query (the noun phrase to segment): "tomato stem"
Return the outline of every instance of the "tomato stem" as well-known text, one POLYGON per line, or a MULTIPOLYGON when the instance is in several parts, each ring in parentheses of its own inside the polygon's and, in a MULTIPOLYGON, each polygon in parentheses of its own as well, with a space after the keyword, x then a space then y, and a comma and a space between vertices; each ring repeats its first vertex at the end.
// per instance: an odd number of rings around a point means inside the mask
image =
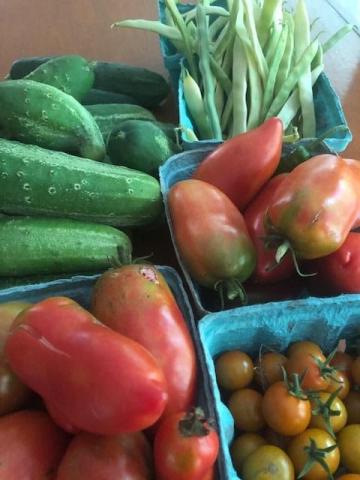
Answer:
POLYGON ((335 438, 335 434, 331 425, 330 419, 334 416, 340 416, 341 412, 340 410, 335 410, 330 407, 342 388, 340 387, 333 392, 325 402, 321 402, 319 395, 314 396, 315 407, 312 411, 312 415, 320 415, 323 417, 327 430, 331 436, 335 438))
POLYGON ((185 437, 199 436, 200 437, 206 436, 210 433, 210 429, 204 412, 200 407, 196 407, 186 414, 183 419, 180 420, 178 425, 180 433, 185 437))
POLYGON ((308 454, 308 458, 303 468, 299 474, 297 478, 299 479, 304 477, 313 467, 316 462, 320 464, 326 472, 329 480, 334 480, 333 476, 328 465, 325 460, 327 454, 331 452, 337 448, 336 443, 326 448, 318 448, 316 442, 310 437, 310 445, 304 447, 304 451, 308 454))

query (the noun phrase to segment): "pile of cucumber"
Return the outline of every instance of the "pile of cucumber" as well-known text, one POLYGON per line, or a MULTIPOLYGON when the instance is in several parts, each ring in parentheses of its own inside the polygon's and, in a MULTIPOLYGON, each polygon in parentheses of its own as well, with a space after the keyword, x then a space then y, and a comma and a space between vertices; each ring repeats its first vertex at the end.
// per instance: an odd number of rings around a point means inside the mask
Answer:
POLYGON ((159 106, 169 95, 169 85, 160 74, 142 68, 107 62, 94 62, 77 55, 53 57, 32 57, 15 61, 7 78, 0 82, 0 272, 1 278, 98 272, 112 265, 131 262, 132 247, 128 229, 155 224, 161 216, 163 208, 159 182, 157 177, 158 167, 170 156, 179 151, 175 125, 158 122, 150 109, 159 106))

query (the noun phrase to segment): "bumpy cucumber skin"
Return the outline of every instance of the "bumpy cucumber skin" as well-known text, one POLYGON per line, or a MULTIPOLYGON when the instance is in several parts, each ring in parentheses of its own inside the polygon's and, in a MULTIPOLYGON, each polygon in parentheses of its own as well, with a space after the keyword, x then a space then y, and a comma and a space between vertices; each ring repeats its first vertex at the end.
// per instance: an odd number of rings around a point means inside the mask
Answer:
POLYGON ((162 212, 163 207, 159 183, 155 178, 138 171, 85 159, 60 152, 51 151, 32 145, 26 145, 0 138, 0 211, 7 214, 74 218, 80 220, 117 226, 139 226, 153 223, 162 212))
POLYGON ((102 160, 105 156, 105 145, 99 128, 92 116, 76 99, 52 86, 29 80, 6 80, 0 83, 0 125, 5 132, 7 136, 26 143, 30 143, 54 150, 73 151, 79 152, 81 156, 95 160, 102 160))
MULTIPOLYGON (((126 95, 131 97, 142 106, 149 108, 155 107, 159 105, 166 99, 170 92, 170 86, 163 76, 156 72, 143 68, 121 63, 111 62, 94 61, 95 80, 93 88, 126 95)), ((12 79, 22 78, 39 65, 54 57, 28 57, 16 60, 12 65, 9 74, 12 79)))
POLYGON ((109 138, 107 149, 108 155, 111 161, 114 165, 121 165, 138 170, 142 171, 151 175, 157 175, 158 169, 168 158, 176 152, 175 146, 159 126, 152 122, 144 120, 129 120, 122 122, 119 128, 113 131, 109 138))
POLYGON ((119 127, 124 120, 136 119, 145 120, 151 120, 155 121, 154 115, 148 110, 141 106, 128 104, 100 104, 96 105, 92 105, 86 106, 87 110, 91 113, 99 127, 100 131, 106 141, 113 130, 119 127))
POLYGON ((0 276, 5 277, 12 276, 19 277, 27 275, 56 274, 78 272, 94 272, 110 268, 113 262, 127 263, 131 262, 132 245, 129 239, 125 233, 110 226, 81 222, 69 219, 19 217, 8 219, 0 219, 0 276))
POLYGON ((31 80, 51 85, 68 94, 80 101, 87 94, 94 84, 95 75, 92 67, 86 59, 78 55, 67 55, 65 56, 55 57, 40 65, 26 76, 25 79, 31 80))
POLYGON ((122 104, 128 104, 139 105, 139 102, 132 97, 127 95, 107 91, 93 88, 84 97, 81 102, 83 105, 106 104, 115 104, 113 103, 122 104))
POLYGON ((143 106, 149 108, 155 107, 163 103, 170 93, 170 86, 163 76, 156 72, 143 68, 125 64, 108 62, 93 61, 95 76, 94 88, 111 91, 131 96, 137 100, 143 106))

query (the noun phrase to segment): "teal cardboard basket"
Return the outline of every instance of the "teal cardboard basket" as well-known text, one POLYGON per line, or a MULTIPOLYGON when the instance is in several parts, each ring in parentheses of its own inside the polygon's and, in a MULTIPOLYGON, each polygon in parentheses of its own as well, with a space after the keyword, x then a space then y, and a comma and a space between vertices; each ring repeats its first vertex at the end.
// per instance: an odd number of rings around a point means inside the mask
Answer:
MULTIPOLYGON (((90 300, 91 292, 100 274, 95 274, 91 275, 81 275, 63 278, 41 283, 21 285, 5 289, 0 290, 0 303, 21 300, 35 303, 51 296, 65 296, 71 298, 87 309, 90 307, 90 300)), ((211 391, 198 331, 190 304, 181 279, 177 272, 173 268, 166 266, 157 266, 158 270, 162 273, 171 289, 178 304, 183 314, 192 337, 196 348, 199 370, 198 381, 197 404, 202 407, 207 415, 211 418, 215 418, 214 404, 211 391)), ((219 458, 216 466, 217 480, 223 478, 221 472, 224 468, 224 460, 219 458)))
MULTIPOLYGON (((316 135, 317 139, 335 127, 341 126, 342 130, 336 134, 329 134, 324 140, 326 147, 335 152, 339 153, 345 150, 352 140, 352 135, 347 122, 340 100, 329 79, 324 72, 319 77, 314 86, 314 98, 317 127, 316 135)), ((160 37, 160 46, 164 64, 169 73, 172 85, 178 97, 179 124, 187 129, 196 131, 193 124, 185 102, 182 82, 180 78, 181 68, 181 64, 184 60, 184 57, 178 53, 170 41, 164 37, 160 37)), ((217 145, 219 142, 215 140, 208 140, 190 141, 186 139, 186 134, 182 134, 182 143, 185 150, 217 145)), ((285 154, 289 153, 300 144, 307 145, 315 139, 305 138, 293 144, 285 146, 285 154)), ((158 9, 160 22, 166 23, 165 12, 165 5, 164 0, 158 0, 158 9)), ((194 5, 188 4, 177 4, 181 13, 185 13, 194 7, 194 5)), ((218 0, 214 5, 224 6, 224 0, 218 0)))
POLYGON ((266 346, 279 351, 283 351, 293 342, 303 340, 310 340, 318 343, 323 350, 327 354, 334 349, 340 339, 349 339, 360 334, 360 295, 344 295, 337 297, 322 299, 314 298, 257 305, 207 315, 199 321, 200 340, 204 351, 206 364, 215 405, 215 410, 220 436, 223 463, 222 468, 222 480, 238 480, 242 478, 236 473, 231 460, 229 447, 236 432, 231 414, 224 402, 216 380, 215 363, 217 356, 226 351, 236 349, 244 351, 255 358, 261 346, 266 346))

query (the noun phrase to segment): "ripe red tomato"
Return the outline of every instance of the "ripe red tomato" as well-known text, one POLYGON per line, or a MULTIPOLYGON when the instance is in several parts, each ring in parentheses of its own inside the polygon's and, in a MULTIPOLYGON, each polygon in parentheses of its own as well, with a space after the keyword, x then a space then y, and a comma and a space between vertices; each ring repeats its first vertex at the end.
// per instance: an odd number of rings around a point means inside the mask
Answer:
POLYGON ((251 358, 246 353, 239 350, 232 350, 221 354, 216 360, 215 365, 217 382, 221 387, 231 391, 243 388, 250 384, 254 375, 254 366, 251 358))
POLYGON ((40 302, 22 313, 22 323, 9 335, 5 348, 5 353, 13 370, 28 386, 41 395, 51 410, 56 412, 56 418, 61 418, 62 422, 92 433, 113 434, 144 429, 156 422, 164 410, 167 400, 166 385, 163 373, 153 356, 141 345, 101 324, 92 315, 71 299, 60 297, 53 297, 40 302))
POLYGON ((104 273, 96 283, 92 297, 92 313, 103 323, 121 334, 134 340, 144 346, 148 351, 152 353, 164 371, 168 392, 168 401, 164 414, 187 410, 192 406, 195 394, 197 369, 195 348, 185 320, 165 279, 154 266, 134 264, 124 266, 104 273))
POLYGON ((6 480, 22 480, 45 479, 54 480, 57 468, 68 444, 69 438, 67 434, 57 427, 46 413, 42 411, 21 410, 21 411, 0 417, 0 478, 6 480))
POLYGON ((7 414, 26 407, 33 394, 31 390, 17 377, 8 364, 5 359, 0 357, 0 416, 7 414))
POLYGON ((142 432, 122 434, 114 436, 103 436, 82 432, 75 436, 70 443, 62 460, 58 470, 56 480, 112 480, 116 479, 137 480, 151 480, 153 477, 152 470, 152 453, 151 448, 142 432))
POLYGON ((269 119, 257 128, 229 139, 219 146, 203 160, 192 177, 214 185, 224 192, 241 211, 254 197, 261 188, 273 175, 279 163, 281 154, 283 129, 281 120, 277 116, 269 119))
POLYGON ((189 413, 181 412, 164 417, 155 435, 154 444, 154 459, 156 475, 157 480, 203 480, 210 475, 218 455, 219 445, 219 440, 217 432, 207 423, 202 412, 196 409, 195 411, 189 413))
POLYGON ((240 284, 250 277, 255 267, 256 259, 256 252, 242 215, 228 197, 216 187, 200 180, 185 180, 175 184, 171 189, 168 196, 168 201, 176 242, 180 255, 190 274, 200 285, 210 288, 224 287, 229 299, 234 299, 241 291, 240 284))
MULTIPOLYGON (((295 467, 296 474, 299 475, 309 458, 312 458, 312 453, 307 449, 311 449, 311 440, 315 448, 323 449, 323 456, 322 459, 328 467, 329 471, 333 474, 338 468, 340 461, 340 454, 339 449, 336 445, 336 440, 326 431, 315 428, 311 428, 293 438, 288 447, 288 454, 295 467), (335 447, 330 451, 324 450, 332 447, 335 447)), ((304 480, 328 480, 329 476, 327 472, 320 463, 315 461, 313 467, 309 470, 307 474, 303 476, 304 480)))
POLYGON ((18 314, 26 308, 30 306, 31 304, 27 302, 17 301, 7 302, 0 305, 0 354, 3 352, 6 339, 12 323, 18 314))
POLYGON ((285 382, 281 381, 273 384, 267 389, 264 395, 262 405, 262 410, 266 423, 276 432, 285 436, 294 436, 304 431, 309 425, 311 417, 311 405, 309 400, 297 397, 291 393, 285 382))

